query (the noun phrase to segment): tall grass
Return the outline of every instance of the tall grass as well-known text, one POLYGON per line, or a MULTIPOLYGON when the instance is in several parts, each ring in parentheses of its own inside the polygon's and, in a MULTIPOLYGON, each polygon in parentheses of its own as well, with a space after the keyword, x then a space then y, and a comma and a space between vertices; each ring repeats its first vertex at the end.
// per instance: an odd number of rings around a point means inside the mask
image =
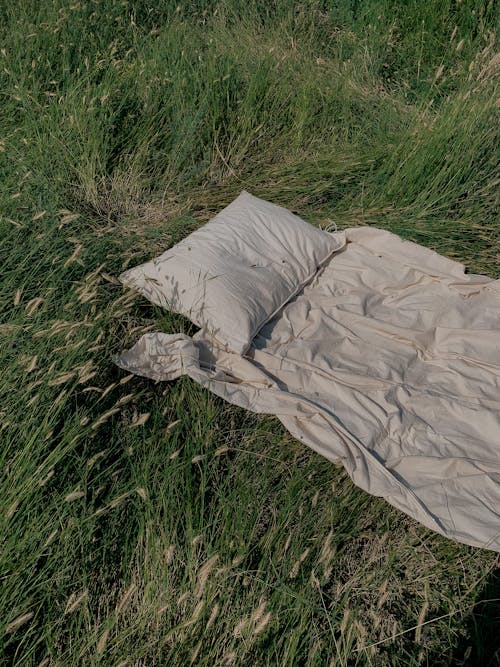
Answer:
POLYGON ((1 352, 0 618, 5 665, 339 665, 496 664, 498 606, 479 600, 498 597, 498 556, 445 540, 353 487, 346 475, 297 443, 273 419, 254 416, 227 405, 185 379, 165 385, 125 376, 112 365, 111 357, 150 328, 191 332, 190 324, 122 291, 115 275, 181 239, 243 189, 288 206, 316 224, 330 217, 342 226, 368 224, 385 227, 466 263, 471 269, 499 277, 498 179, 497 8, 493 2, 396 2, 389 0, 266 3, 259 0, 185 3, 105 0, 1 3, 0 114, 1 352))

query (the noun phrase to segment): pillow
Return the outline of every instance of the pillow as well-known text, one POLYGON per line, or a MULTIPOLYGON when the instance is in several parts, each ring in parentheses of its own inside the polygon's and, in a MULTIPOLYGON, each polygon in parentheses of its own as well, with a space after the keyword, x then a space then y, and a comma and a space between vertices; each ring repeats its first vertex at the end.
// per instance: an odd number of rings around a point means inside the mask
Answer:
POLYGON ((244 355, 260 328, 313 277, 321 266, 338 250, 346 244, 343 233, 331 234, 318 229, 282 207, 269 203, 243 191, 237 198, 210 221, 157 258, 124 272, 120 277, 121 283, 136 289, 152 302, 184 315, 224 346, 226 350, 244 355))

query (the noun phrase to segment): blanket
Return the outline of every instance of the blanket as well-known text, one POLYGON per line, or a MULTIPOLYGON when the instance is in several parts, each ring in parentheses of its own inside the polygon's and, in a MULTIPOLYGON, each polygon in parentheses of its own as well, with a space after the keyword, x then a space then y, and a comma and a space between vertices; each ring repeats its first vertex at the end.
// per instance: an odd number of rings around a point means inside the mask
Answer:
POLYGON ((329 460, 343 465, 355 484, 369 493, 382 498, 434 531, 463 543, 500 551, 500 280, 465 273, 464 266, 423 247, 379 229, 364 227, 345 230, 347 243, 295 298, 289 302, 257 334, 246 356, 224 351, 200 331, 192 338, 181 334, 149 333, 116 360, 121 368, 155 380, 170 381, 184 374, 226 400, 257 413, 274 414, 295 437, 329 460))

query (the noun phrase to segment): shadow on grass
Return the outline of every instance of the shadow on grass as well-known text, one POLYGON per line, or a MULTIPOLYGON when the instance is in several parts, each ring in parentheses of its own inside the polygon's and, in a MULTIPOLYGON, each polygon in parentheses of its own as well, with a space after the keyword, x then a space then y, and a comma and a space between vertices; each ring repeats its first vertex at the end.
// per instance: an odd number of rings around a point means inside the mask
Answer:
POLYGON ((464 618, 464 627, 465 633, 453 655, 452 666, 462 666, 500 667, 500 567, 492 572, 485 586, 478 595, 476 604, 469 614, 464 618))

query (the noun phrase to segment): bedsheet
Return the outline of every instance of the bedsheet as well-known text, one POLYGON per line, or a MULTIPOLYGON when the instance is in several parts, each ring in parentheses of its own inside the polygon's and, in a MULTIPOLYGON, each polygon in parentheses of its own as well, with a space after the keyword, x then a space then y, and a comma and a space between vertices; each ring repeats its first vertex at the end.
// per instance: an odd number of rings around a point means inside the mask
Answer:
POLYGON ((184 374, 229 402, 258 413, 274 414, 295 437, 329 460, 343 465, 355 484, 371 494, 385 498, 392 505, 440 534, 464 543, 500 551, 500 280, 465 273, 463 265, 378 228, 362 227, 345 230, 347 243, 303 290, 260 330, 246 356, 222 351, 200 331, 192 338, 182 334, 148 333, 116 359, 119 366, 125 370, 160 381, 170 381, 184 374))

